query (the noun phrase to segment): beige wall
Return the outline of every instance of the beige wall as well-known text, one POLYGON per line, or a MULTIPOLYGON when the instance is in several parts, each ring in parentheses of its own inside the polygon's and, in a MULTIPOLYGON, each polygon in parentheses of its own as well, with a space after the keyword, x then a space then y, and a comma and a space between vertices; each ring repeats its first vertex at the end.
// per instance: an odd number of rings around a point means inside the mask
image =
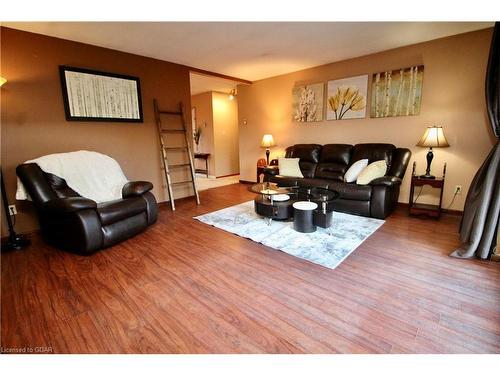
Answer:
MULTIPOLYGON (((203 127, 200 144, 200 152, 209 153, 211 154, 209 161, 209 172, 210 176, 220 177, 239 173, 239 140, 238 117, 238 107, 237 100, 228 100, 228 94, 216 92, 209 92, 198 94, 191 97, 192 106, 196 107, 197 125, 203 127)), ((204 167, 201 161, 197 161, 197 167, 204 167)))
POLYGON ((212 101, 214 121, 215 168, 217 177, 225 176, 239 173, 239 140, 238 117, 238 109, 237 100, 228 100, 228 94, 213 92, 212 97, 212 101))
MULTIPOLYGON (((101 152, 117 159, 129 180, 147 180, 153 182, 155 195, 160 202, 166 200, 158 141, 152 103, 153 98, 157 98, 162 108, 177 108, 178 101, 183 101, 186 108, 190 108, 190 85, 188 68, 175 64, 98 47, 1 27, 1 75, 9 80, 1 89, 2 100, 1 125, 1 163, 4 174, 9 201, 16 204, 19 212, 16 228, 22 232, 30 231, 38 227, 30 203, 14 201, 16 185, 15 167, 24 161, 52 153, 73 151, 83 149, 101 152), (140 78, 144 116, 144 123, 83 122, 67 122, 65 118, 58 67, 62 64, 136 76, 140 78)), ((4 219, 2 214, 2 236, 6 233, 4 219)), ((186 190, 177 190, 179 196, 188 195, 186 190)), ((191 115, 187 113, 189 124, 191 115)))
MULTIPOLYGON (((212 107, 212 92, 207 92, 191 96, 191 104, 196 110, 196 125, 202 129, 199 146, 199 152, 204 153, 209 153, 212 155, 209 159, 209 175, 215 176, 214 140, 213 114, 212 107)), ((205 167, 204 161, 199 159, 195 161, 196 167, 204 169, 205 167)), ((193 147, 196 151, 196 146, 193 147)))
MULTIPOLYGON (((258 81, 249 86, 238 85, 240 140, 240 168, 242 180, 255 181, 255 167, 257 159, 266 155, 259 145, 263 134, 268 133, 273 135, 279 147, 272 149, 271 157, 277 157, 287 146, 297 143, 348 143, 385 142, 412 149, 413 156, 404 179, 399 200, 403 202, 408 202, 411 168, 413 161, 417 161, 417 173, 424 173, 426 149, 415 146, 428 125, 442 125, 451 147, 444 149, 435 149, 432 171, 437 176, 441 175, 444 162, 447 162, 447 177, 444 195, 444 206, 448 207, 452 198, 455 185, 463 185, 464 193, 459 195, 450 209, 462 210, 467 190, 475 173, 494 143, 487 121, 484 88, 484 82, 492 29, 486 29, 343 61, 258 81), (291 94, 295 84, 325 82, 329 80, 385 71, 420 64, 425 65, 421 112, 419 116, 384 118, 374 119, 370 118, 310 123, 296 123, 292 121, 291 94)), ((432 199, 424 193, 420 201, 432 199)))

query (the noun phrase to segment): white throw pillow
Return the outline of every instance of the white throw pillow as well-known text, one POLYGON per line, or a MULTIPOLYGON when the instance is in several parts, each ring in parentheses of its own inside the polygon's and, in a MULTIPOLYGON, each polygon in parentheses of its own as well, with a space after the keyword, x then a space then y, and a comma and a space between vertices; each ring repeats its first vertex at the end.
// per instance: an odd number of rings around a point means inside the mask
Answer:
POLYGON ((347 171, 344 176, 344 181, 350 183, 356 181, 359 175, 364 168, 367 167, 368 163, 368 159, 361 159, 352 164, 347 171))
POLYGON ((357 184, 362 185, 367 185, 373 180, 377 178, 385 176, 387 169, 387 165, 385 160, 380 160, 370 164, 362 170, 357 179, 357 184))
POLYGON ((303 178, 303 175, 300 169, 299 164, 300 159, 298 158, 283 158, 283 157, 278 159, 279 169, 279 174, 283 176, 290 177, 298 177, 303 178))

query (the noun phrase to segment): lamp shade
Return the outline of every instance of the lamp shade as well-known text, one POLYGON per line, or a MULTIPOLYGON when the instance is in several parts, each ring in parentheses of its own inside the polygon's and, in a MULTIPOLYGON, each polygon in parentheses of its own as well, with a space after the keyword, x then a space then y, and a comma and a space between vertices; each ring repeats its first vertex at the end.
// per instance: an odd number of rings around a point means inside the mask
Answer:
POLYGON ((424 134, 420 140, 417 144, 417 146, 424 147, 448 147, 450 146, 445 137, 442 127, 432 126, 427 128, 424 134))
POLYGON ((0 76, 0 86, 1 86, 8 81, 7 80, 7 79, 4 78, 0 76))
POLYGON ((270 134, 265 134, 262 139, 261 146, 261 147, 265 148, 269 148, 275 146, 275 143, 272 135, 270 134))

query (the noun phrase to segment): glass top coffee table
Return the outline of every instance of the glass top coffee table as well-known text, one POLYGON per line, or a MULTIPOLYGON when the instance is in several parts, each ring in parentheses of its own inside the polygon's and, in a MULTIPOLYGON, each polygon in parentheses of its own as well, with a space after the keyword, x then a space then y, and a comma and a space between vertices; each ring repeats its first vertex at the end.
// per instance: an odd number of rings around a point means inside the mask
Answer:
MULTIPOLYGON (((316 204, 317 208, 313 210, 312 215, 306 213, 302 211, 299 212, 294 216, 294 229, 300 232, 309 232, 314 231, 317 226, 324 228, 328 228, 332 225, 333 215, 333 209, 332 202, 338 198, 339 194, 338 192, 319 187, 301 187, 295 186, 290 188, 290 196, 294 198, 297 203, 307 203, 312 202, 316 204)), ((294 208, 294 213, 297 212, 294 208)))
POLYGON ((286 200, 286 198, 281 196, 288 194, 292 191, 288 188, 284 187, 279 187, 276 183, 265 182, 264 183, 260 183, 252 185, 249 190, 264 197, 267 197, 271 201, 275 201, 273 200, 279 201, 286 200))
POLYGON ((293 202, 289 194, 292 191, 285 187, 280 187, 274 183, 265 182, 252 185, 249 189, 250 191, 259 195, 254 200, 255 212, 259 215, 266 217, 269 225, 273 219, 278 220, 286 220, 293 217, 293 208, 292 206, 293 202))
POLYGON ((330 203, 337 199, 339 195, 338 191, 327 190, 329 189, 318 187, 307 187, 294 186, 286 188, 289 194, 296 200, 311 201, 317 203, 320 209, 325 212, 333 210, 330 203))
POLYGON ((293 203, 301 201, 310 201, 318 204, 318 215, 323 212, 323 216, 331 216, 333 209, 330 204, 334 200, 338 198, 339 193, 335 191, 331 191, 325 188, 313 187, 301 187, 297 186, 285 187, 281 187, 274 183, 266 182, 253 185, 248 190, 259 195, 254 199, 255 211, 256 213, 268 219, 270 224, 272 220, 287 220, 293 218, 294 212, 293 203))

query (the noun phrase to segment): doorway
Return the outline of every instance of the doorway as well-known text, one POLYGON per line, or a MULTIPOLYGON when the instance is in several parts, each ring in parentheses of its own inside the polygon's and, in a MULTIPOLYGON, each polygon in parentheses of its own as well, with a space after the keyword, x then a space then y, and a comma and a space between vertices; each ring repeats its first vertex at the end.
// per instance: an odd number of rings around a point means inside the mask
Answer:
POLYGON ((191 111, 194 157, 195 155, 196 180, 199 191, 239 182, 239 141, 237 89, 238 82, 227 79, 190 72, 191 101, 191 111))

